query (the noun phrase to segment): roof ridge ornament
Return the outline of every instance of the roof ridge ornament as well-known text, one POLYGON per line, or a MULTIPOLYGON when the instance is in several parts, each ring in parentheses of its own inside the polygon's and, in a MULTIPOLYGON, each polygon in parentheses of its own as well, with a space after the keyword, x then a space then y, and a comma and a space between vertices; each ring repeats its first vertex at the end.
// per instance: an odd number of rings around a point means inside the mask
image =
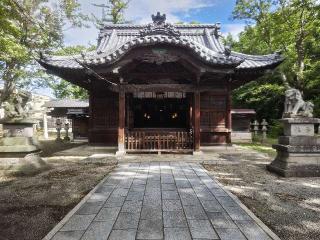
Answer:
POLYGON ((224 53, 226 57, 230 57, 232 51, 231 50, 231 46, 230 45, 226 45, 224 51, 224 53))
POLYGON ((151 16, 153 21, 153 23, 148 24, 145 28, 140 31, 140 36, 145 37, 143 36, 152 35, 156 35, 160 34, 178 37, 181 35, 180 31, 177 30, 172 24, 164 22, 166 21, 166 14, 161 15, 160 12, 157 12, 157 15, 153 15, 151 16))
POLYGON ((152 13, 152 17, 151 15, 154 24, 159 25, 163 24, 164 22, 165 24, 166 18, 166 14, 161 15, 160 12, 157 12, 157 15, 153 15, 152 13))

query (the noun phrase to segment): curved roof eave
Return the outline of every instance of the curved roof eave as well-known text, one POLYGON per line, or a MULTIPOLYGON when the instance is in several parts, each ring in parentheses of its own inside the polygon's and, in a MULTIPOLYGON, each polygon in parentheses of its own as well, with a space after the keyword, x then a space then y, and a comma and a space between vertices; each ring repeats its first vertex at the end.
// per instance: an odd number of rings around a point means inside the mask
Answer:
POLYGON ((282 56, 278 53, 257 56, 235 52, 224 46, 220 38, 220 24, 184 24, 182 25, 166 23, 166 14, 161 15, 158 11, 157 15, 152 15, 153 23, 145 25, 119 24, 104 26, 100 31, 97 49, 94 51, 79 55, 67 56, 45 56, 38 61, 49 66, 62 69, 81 69, 95 67, 101 65, 109 65, 119 62, 130 50, 140 47, 160 45, 167 45, 187 49, 194 57, 199 59, 203 63, 212 67, 227 67, 232 68, 236 71, 249 70, 248 71, 266 68, 270 68, 281 63, 283 60, 282 56))
POLYGON ((79 69, 83 68, 80 63, 90 66, 98 66, 104 64, 110 65, 118 61, 131 50, 135 48, 146 46, 153 46, 159 44, 167 44, 176 47, 180 47, 184 48, 188 50, 199 59, 206 64, 218 66, 218 65, 225 66, 230 66, 235 67, 242 63, 244 60, 238 57, 230 56, 214 51, 203 46, 193 41, 186 38, 163 35, 152 35, 150 36, 138 37, 131 40, 123 44, 112 52, 108 53, 103 52, 97 53, 92 52, 83 56, 82 55, 64 56, 46 56, 39 60, 49 65, 50 65, 62 68, 66 68, 79 69))
POLYGON ((62 69, 62 68, 53 64, 48 63, 40 59, 41 60, 37 60, 40 65, 45 68, 48 73, 51 74, 55 75, 66 80, 70 82, 86 89, 89 89, 90 85, 89 84, 84 78, 85 69, 84 68, 80 66, 82 68, 69 68, 67 67, 62 69))
POLYGON ((264 55, 253 55, 240 53, 232 51, 231 54, 232 56, 237 57, 244 59, 244 60, 240 65, 236 67, 236 70, 248 70, 252 69, 256 70, 259 69, 263 69, 274 68, 280 64, 285 60, 283 56, 282 56, 280 52, 276 52, 272 54, 264 55))

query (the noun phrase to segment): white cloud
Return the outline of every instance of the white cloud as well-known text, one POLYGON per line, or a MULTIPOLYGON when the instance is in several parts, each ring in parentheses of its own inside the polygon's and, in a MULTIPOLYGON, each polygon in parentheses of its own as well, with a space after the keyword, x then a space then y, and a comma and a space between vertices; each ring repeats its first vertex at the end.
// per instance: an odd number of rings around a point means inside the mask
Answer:
POLYGON ((125 16, 130 20, 134 20, 135 22, 142 23, 147 23, 151 21, 150 16, 158 11, 166 14, 169 22, 176 22, 180 20, 177 16, 178 12, 187 15, 193 10, 197 10, 203 8, 213 6, 216 0, 165 0, 167 1, 161 0, 131 0, 128 8, 125 12, 125 16))
POLYGON ((223 24, 222 27, 222 31, 223 35, 227 36, 229 32, 235 39, 238 39, 239 35, 239 33, 243 31, 246 25, 247 24, 236 23, 234 24, 223 24))
MULTIPOLYGON (((213 6, 217 0, 131 0, 128 9, 125 10, 125 18, 136 23, 151 23, 151 14, 156 14, 158 11, 167 15, 167 21, 174 23, 182 20, 176 15, 180 14, 184 16, 188 16, 192 11, 197 11, 203 8, 213 6)), ((95 45, 98 34, 98 30, 92 25, 90 29, 71 29, 65 32, 65 39, 66 45, 75 45, 77 44, 88 45, 88 42, 95 45)), ((97 4, 101 4, 106 3, 106 0, 78 0, 81 5, 82 12, 89 15, 93 14, 97 16, 97 17, 101 17, 101 8, 96 7, 92 5, 93 3, 97 4)))

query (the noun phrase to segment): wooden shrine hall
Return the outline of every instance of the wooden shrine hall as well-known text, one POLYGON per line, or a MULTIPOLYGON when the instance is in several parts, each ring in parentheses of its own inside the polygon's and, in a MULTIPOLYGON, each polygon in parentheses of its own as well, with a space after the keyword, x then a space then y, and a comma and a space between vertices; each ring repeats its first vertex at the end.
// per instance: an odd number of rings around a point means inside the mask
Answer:
POLYGON ((48 72, 58 76, 89 91, 89 142, 110 145, 118 146, 118 153, 163 151, 176 152, 199 152, 202 145, 226 144, 231 142, 231 91, 236 88, 263 75, 266 70, 273 69, 283 61, 279 53, 260 56, 249 55, 235 52, 221 43, 220 24, 174 24, 166 23, 166 16, 159 13, 152 16, 153 22, 147 25, 120 24, 104 26, 100 31, 96 50, 72 56, 52 56, 41 54, 39 62, 48 72))

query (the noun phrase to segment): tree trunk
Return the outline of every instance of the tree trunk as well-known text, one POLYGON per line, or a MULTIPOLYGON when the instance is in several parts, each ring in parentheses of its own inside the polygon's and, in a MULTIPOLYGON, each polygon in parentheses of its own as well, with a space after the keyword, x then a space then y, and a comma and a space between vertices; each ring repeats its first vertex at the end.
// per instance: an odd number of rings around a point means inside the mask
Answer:
POLYGON ((303 37, 300 37, 296 44, 297 56, 297 74, 296 72, 297 78, 297 83, 299 88, 302 89, 303 89, 303 85, 304 73, 305 66, 304 62, 305 54, 304 48, 302 45, 303 41, 301 38, 303 37))
POLYGON ((306 33, 305 29, 306 21, 304 13, 305 12, 303 8, 299 17, 299 23, 300 27, 298 33, 298 34, 295 45, 297 56, 297 63, 296 61, 297 67, 297 72, 296 74, 297 78, 297 82, 298 88, 302 90, 304 88, 303 84, 305 64, 304 65, 305 55, 304 42, 306 37, 306 33))
POLYGON ((4 85, 3 90, 1 94, 0 100, 0 104, 8 100, 14 91, 15 89, 15 81, 16 77, 14 71, 15 73, 15 64, 9 64, 6 66, 6 70, 5 68, 3 76, 4 85))
POLYGON ((288 82, 286 74, 282 71, 280 71, 281 78, 284 85, 287 90, 290 86, 288 82))

